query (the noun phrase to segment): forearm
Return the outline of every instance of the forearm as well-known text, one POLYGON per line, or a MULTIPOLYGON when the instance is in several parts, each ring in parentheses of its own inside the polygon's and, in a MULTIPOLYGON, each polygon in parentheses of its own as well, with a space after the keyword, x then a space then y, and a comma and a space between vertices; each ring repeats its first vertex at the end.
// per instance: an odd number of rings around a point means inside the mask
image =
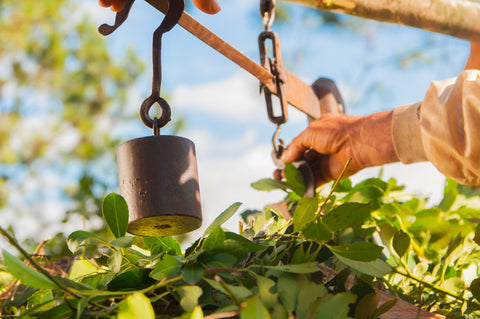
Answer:
POLYGON ((470 69, 475 69, 480 70, 480 43, 474 42, 470 42, 470 54, 465 66, 465 70, 470 69))
POLYGON ((474 70, 466 70, 457 78, 432 83, 425 96, 424 100, 421 104, 414 104, 400 107, 395 110, 392 127, 392 132, 395 148, 400 159, 404 163, 410 163, 428 160, 444 175, 463 184, 480 184, 480 168, 478 164, 480 160, 480 128, 478 124, 480 120, 480 71, 474 70))
POLYGON ((355 129, 350 135, 352 139, 359 139, 355 151, 357 152, 356 157, 359 158, 359 165, 363 168, 382 165, 400 161, 395 150, 392 134, 392 126, 393 112, 392 110, 388 110, 361 117, 359 118, 355 129))

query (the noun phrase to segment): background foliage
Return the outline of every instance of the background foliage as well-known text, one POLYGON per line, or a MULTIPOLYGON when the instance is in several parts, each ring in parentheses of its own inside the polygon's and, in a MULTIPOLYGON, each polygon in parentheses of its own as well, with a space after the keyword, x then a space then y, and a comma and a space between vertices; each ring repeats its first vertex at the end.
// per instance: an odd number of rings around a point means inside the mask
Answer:
POLYGON ((220 214, 199 239, 183 252, 178 242, 172 237, 137 237, 126 235, 128 210, 121 195, 111 193, 103 200, 103 214, 115 238, 108 240, 88 231, 75 231, 68 238, 68 248, 76 256, 68 275, 56 276, 49 271, 46 260, 31 258, 5 230, 0 230, 33 266, 29 267, 4 250, 2 314, 44 318, 84 317, 153 318, 326 318, 377 318, 395 305, 395 300, 379 303, 381 291, 387 291, 420 307, 454 318, 474 318, 480 316, 480 258, 479 219, 478 200, 473 189, 461 187, 451 180, 445 187, 445 199, 437 206, 425 209, 425 200, 403 193, 394 180, 368 179, 354 186, 348 179, 341 181, 333 192, 321 191, 313 198, 303 198, 301 174, 290 164, 286 182, 265 179, 252 184, 257 190, 283 189, 287 210, 266 208, 262 211, 246 211, 242 213, 246 227, 238 234, 221 229, 221 225, 237 212, 241 204, 235 203, 220 214))

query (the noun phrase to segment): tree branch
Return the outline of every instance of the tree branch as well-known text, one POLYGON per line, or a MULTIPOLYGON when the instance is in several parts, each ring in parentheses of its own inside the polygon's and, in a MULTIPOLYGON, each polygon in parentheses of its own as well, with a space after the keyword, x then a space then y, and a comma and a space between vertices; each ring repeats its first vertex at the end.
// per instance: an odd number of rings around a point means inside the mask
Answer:
POLYGON ((352 15, 363 18, 413 27, 425 30, 453 36, 459 38, 472 41, 480 42, 480 24, 478 23, 480 15, 480 3, 475 1, 467 0, 397 0, 393 1, 389 0, 284 0, 320 9, 340 13, 352 15))

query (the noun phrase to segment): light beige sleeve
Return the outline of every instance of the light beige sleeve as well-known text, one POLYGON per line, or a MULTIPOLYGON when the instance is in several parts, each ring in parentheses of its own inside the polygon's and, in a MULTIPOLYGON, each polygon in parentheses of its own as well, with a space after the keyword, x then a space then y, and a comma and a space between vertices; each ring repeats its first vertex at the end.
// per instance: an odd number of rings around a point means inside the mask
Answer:
POLYGON ((466 70, 457 78, 432 83, 426 94, 423 102, 398 107, 394 110, 392 128, 392 134, 396 151, 399 158, 403 163, 411 163, 429 160, 444 175, 455 180, 461 184, 480 185, 480 70, 466 70))

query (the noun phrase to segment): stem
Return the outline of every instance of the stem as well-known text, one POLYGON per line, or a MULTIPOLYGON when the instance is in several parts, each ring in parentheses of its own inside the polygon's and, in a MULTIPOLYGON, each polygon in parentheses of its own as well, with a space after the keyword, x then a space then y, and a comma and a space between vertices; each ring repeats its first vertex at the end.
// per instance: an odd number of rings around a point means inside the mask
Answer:
POLYGON ((75 293, 67 287, 62 284, 47 271, 42 267, 32 258, 28 252, 24 250, 16 240, 1 227, 0 228, 0 234, 8 240, 10 244, 16 248, 38 271, 44 275, 55 284, 58 288, 75 297, 81 299, 82 297, 75 293))
POLYGON ((346 171, 352 160, 351 156, 347 161, 345 165, 340 174, 335 181, 328 195, 325 199, 323 203, 318 211, 316 218, 323 215, 322 211, 324 207, 330 198, 333 193, 339 182, 343 177, 346 171))
MULTIPOLYGON (((395 269, 395 273, 396 273, 403 276, 418 282, 427 287, 431 289, 449 296, 461 301, 465 302, 469 301, 474 302, 461 296, 457 295, 443 288, 430 283, 426 282, 410 273, 408 273, 408 269, 406 273, 405 273, 397 269, 395 269)), ((480 306, 480 304, 476 302, 475 303, 480 306)))

